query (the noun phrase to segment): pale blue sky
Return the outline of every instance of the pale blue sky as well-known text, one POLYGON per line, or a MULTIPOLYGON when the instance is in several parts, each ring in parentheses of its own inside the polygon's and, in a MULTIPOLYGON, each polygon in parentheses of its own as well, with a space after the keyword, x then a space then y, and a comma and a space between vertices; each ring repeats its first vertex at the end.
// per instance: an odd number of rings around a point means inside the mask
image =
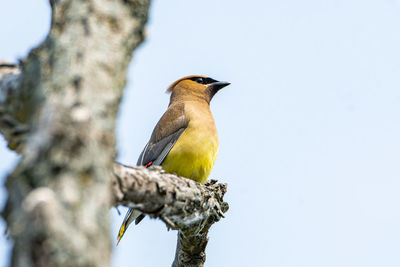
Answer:
MULTIPOLYGON (((128 84, 119 117, 118 132, 119 162, 133 165, 168 103, 168 96, 164 92, 168 85, 184 75, 202 74, 233 83, 214 98, 212 108, 220 135, 219 157, 211 176, 229 184, 226 200, 231 204, 227 217, 212 227, 207 252, 207 266, 339 267, 400 267, 400 122, 400 0, 331 0, 229 1, 157 0, 152 5, 146 41, 136 52, 128 74, 128 84)), ((1 40, 0 59, 14 60, 25 56, 31 47, 37 44, 47 32, 49 20, 47 1, 26 1, 0 3, 0 32, 1 40)), ((113 266, 169 266, 174 256, 176 232, 167 232, 162 222, 147 219, 138 226, 130 228, 118 247, 114 249, 113 266)), ((2 181, 15 162, 15 155, 0 142, 0 172, 2 181)), ((123 218, 111 210, 113 241, 123 218)), ((9 243, 0 238, 0 266, 4 265, 9 243)), ((0 201, 4 203, 5 193, 2 189, 0 201)))

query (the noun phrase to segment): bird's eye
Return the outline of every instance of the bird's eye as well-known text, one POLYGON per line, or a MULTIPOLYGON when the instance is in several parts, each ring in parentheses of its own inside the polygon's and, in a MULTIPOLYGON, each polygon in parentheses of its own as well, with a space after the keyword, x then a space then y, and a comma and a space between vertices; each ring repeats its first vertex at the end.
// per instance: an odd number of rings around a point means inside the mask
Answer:
POLYGON ((199 83, 200 84, 204 84, 204 82, 203 78, 199 77, 197 78, 196 78, 195 82, 199 83))

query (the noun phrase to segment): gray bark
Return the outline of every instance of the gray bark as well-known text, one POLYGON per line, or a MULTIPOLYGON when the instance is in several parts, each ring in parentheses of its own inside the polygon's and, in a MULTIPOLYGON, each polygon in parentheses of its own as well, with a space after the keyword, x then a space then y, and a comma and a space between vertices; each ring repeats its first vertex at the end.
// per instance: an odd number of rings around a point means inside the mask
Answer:
MULTIPOLYGON (((116 152, 114 131, 117 112, 125 83, 126 72, 133 51, 142 41, 150 0, 118 0, 114 1, 100 0, 87 0, 83 1, 66 0, 53 3, 52 26, 49 34, 44 42, 30 52, 23 64, 19 90, 15 94, 19 101, 12 101, 12 97, 4 100, 10 104, 5 111, 15 114, 11 123, 29 129, 21 148, 21 139, 14 139, 15 133, 3 131, 8 140, 15 140, 9 147, 18 147, 21 152, 21 161, 7 179, 8 200, 2 214, 7 223, 10 234, 14 241, 12 266, 109 266, 111 247, 109 235, 109 210, 111 199, 111 171, 116 152)), ((7 123, 3 118, 2 124, 7 123)))
POLYGON ((114 168, 115 178, 113 182, 113 187, 114 205, 123 205, 135 208, 155 218, 160 218, 170 229, 179 230, 178 235, 178 241, 175 258, 172 266, 203 266, 205 262, 206 256, 205 251, 208 240, 207 233, 212 224, 220 220, 228 209, 228 204, 223 201, 223 197, 226 192, 227 184, 216 184, 217 180, 212 180, 205 185, 200 184, 195 181, 164 172, 160 167, 148 169, 141 167, 128 167, 115 163, 114 168))
POLYGON ((20 88, 22 77, 20 69, 17 65, 5 63, 0 63, 0 132, 6 140, 10 149, 20 152, 23 146, 22 144, 26 142, 24 139, 29 130, 29 128, 25 122, 21 119, 19 119, 18 112, 23 104, 18 100, 23 98, 19 95, 21 91, 20 88))
POLYGON ((6 184, 9 196, 6 206, 2 214, 8 225, 10 234, 15 242, 12 258, 12 266, 108 266, 110 258, 109 221, 108 209, 113 205, 124 205, 136 208, 152 217, 159 218, 170 228, 178 230, 178 243, 173 266, 204 266, 208 231, 212 224, 219 220, 228 209, 228 204, 222 201, 227 186, 212 181, 205 186, 188 179, 166 173, 158 168, 128 167, 113 162, 115 155, 115 140, 114 133, 115 119, 125 80, 126 69, 133 50, 143 41, 143 30, 147 17, 149 1, 63 1, 59 3, 52 2, 52 27, 48 37, 40 46, 32 51, 20 67, 12 64, 0 64, 0 131, 8 142, 9 147, 22 155, 19 164, 9 176, 6 184))

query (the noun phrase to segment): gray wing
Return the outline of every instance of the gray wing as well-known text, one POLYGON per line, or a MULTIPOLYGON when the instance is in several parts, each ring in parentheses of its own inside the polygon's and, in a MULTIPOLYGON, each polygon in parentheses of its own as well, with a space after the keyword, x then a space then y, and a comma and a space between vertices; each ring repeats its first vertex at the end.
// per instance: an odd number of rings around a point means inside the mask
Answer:
MULTIPOLYGON (((179 130, 168 136, 163 138, 157 142, 152 143, 151 141, 147 143, 144 149, 140 155, 138 160, 137 165, 143 165, 147 167, 153 165, 160 165, 168 154, 183 132, 186 128, 180 128, 179 130)), ((135 210, 133 208, 129 208, 122 225, 118 237, 118 243, 121 238, 131 222, 135 219, 135 224, 138 224, 146 216, 135 210)))
MULTIPOLYGON (((161 165, 165 158, 187 127, 188 123, 184 113, 184 104, 178 104, 176 105, 170 105, 168 109, 157 124, 149 141, 141 153, 137 162, 137 165, 143 165, 147 167, 153 165, 161 165), (161 138, 162 136, 166 137, 161 138)), ((144 217, 144 214, 140 214, 140 211, 136 211, 132 208, 129 208, 120 229, 118 236, 118 242, 122 237, 130 224, 134 219, 137 225, 144 217)))
POLYGON ((180 128, 179 130, 170 135, 165 137, 158 141, 153 143, 151 142, 147 143, 144 149, 140 155, 138 160, 137 165, 142 165, 146 166, 155 165, 160 165, 168 154, 179 138, 185 129, 186 128, 180 128))

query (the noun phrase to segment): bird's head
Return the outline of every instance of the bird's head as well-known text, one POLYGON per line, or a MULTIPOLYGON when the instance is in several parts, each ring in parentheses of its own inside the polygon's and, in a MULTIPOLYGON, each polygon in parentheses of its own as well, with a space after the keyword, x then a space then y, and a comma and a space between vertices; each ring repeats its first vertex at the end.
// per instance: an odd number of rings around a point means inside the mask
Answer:
POLYGON ((187 76, 178 80, 171 84, 167 90, 167 92, 171 92, 171 100, 174 99, 200 98, 205 100, 209 103, 213 97, 218 91, 224 87, 228 86, 231 83, 227 82, 223 82, 215 80, 209 77, 197 75, 193 75, 191 76, 187 76))

